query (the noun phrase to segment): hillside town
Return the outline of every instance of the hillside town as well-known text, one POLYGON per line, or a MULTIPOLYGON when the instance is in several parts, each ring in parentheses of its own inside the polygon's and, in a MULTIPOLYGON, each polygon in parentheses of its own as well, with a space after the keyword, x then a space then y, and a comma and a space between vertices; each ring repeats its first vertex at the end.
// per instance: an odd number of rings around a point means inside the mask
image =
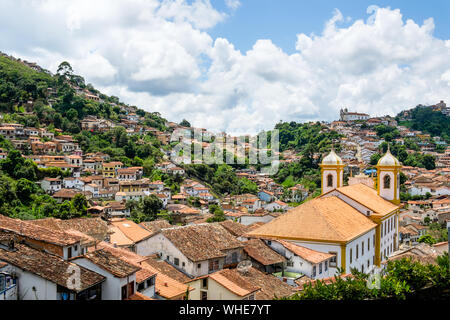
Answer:
MULTIPOLYGON (((161 157, 153 156, 150 173, 143 159, 125 163, 111 152, 86 152, 79 135, 45 124, 33 127, 12 120, 7 112, 1 114, 0 136, 13 147, 0 149, 0 161, 27 161, 43 174, 36 183, 42 192, 60 206, 86 203, 86 215, 81 217, 44 216, 38 219, 21 219, 0 214, 0 300, 267 300, 292 297, 318 281, 332 282, 336 275, 344 280, 352 277, 352 271, 372 273, 405 256, 421 261, 433 261, 449 249, 444 232, 450 219, 450 147, 443 138, 400 125, 392 116, 376 117, 342 108, 339 121, 320 123, 322 132, 335 132, 342 138, 325 153, 315 152, 312 157, 320 162, 320 185, 315 189, 297 182, 289 186, 252 165, 231 170, 238 181, 251 185, 250 191, 218 193, 218 187, 204 176, 200 177, 190 166, 176 161, 179 155, 174 149, 181 142, 172 136, 175 130, 201 131, 204 137, 214 136, 209 130, 166 121, 160 126, 148 126, 149 118, 161 115, 142 113, 138 108, 111 101, 97 92, 67 81, 76 98, 117 109, 120 115, 114 119, 89 114, 80 119, 81 134, 119 133, 114 141, 133 139, 138 146, 156 145, 161 157), (406 146, 406 154, 433 156, 433 169, 403 165, 393 153, 394 146, 406 146), (398 137, 383 139, 377 131, 382 126, 398 129, 398 137), (433 243, 421 240, 431 236, 433 243)), ((276 153, 282 165, 299 164, 305 156, 293 148, 276 153)), ((51 109, 61 103, 57 88, 47 87, 44 94, 51 109)), ((18 115, 34 115, 36 101, 29 98, 18 115)), ((448 106, 442 101, 431 109, 449 117, 448 106)), ((235 138, 237 142, 235 150, 250 148, 248 143, 221 132, 222 137, 235 138)), ((213 147, 224 140, 201 142, 202 150, 213 147)), ((15 60, 37 72, 44 72, 36 64, 15 60)), ((408 112, 404 112, 400 121, 409 121, 408 112)), ((13 176, 21 168, 11 170, 13 176)))

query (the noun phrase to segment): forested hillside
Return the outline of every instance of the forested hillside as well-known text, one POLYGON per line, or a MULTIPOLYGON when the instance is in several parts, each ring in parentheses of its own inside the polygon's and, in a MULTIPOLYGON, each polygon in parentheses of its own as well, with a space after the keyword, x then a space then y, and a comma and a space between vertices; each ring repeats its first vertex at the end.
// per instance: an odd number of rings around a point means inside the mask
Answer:
MULTIPOLYGON (((400 121, 400 125, 406 126, 414 130, 417 130, 425 132, 434 136, 439 136, 443 138, 448 143, 450 143, 450 118, 445 115, 441 112, 435 111, 430 107, 417 106, 417 107, 408 111, 410 120, 406 121, 400 121)), ((403 111, 397 116, 397 120, 398 119, 403 116, 405 112, 403 111)))

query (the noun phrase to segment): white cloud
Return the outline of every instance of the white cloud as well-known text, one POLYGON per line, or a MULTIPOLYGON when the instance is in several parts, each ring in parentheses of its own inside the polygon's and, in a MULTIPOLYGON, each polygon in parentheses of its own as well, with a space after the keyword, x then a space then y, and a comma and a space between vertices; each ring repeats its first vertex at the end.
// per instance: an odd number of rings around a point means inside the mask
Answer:
POLYGON ((241 5, 241 4, 240 0, 225 0, 225 5, 226 3, 227 7, 233 10, 234 10, 238 9, 241 5))
MULTIPOLYGON (((297 34, 296 53, 288 54, 268 39, 256 39, 252 49, 240 53, 228 39, 212 39, 207 31, 219 23, 226 23, 226 14, 218 11, 206 0, 189 1, 175 0, 87 1, 49 0, 19 1, 5 0, 0 2, 0 46, 4 51, 38 63, 54 72, 61 61, 68 60, 77 72, 106 93, 121 97, 125 102, 139 106, 151 111, 160 111, 168 120, 179 121, 185 118, 195 125, 217 131, 226 130, 233 133, 251 133, 272 128, 280 120, 288 121, 335 120, 341 107, 367 112, 373 115, 394 114, 406 107, 450 99, 450 40, 441 40, 433 36, 434 26, 433 18, 420 23, 403 19, 401 11, 388 8, 368 7, 366 19, 353 21, 336 9, 329 21, 324 22, 323 32, 318 35, 297 34), (25 17, 19 21, 16 16, 25 17)), ((226 1, 229 8, 238 8, 240 1, 226 1)))

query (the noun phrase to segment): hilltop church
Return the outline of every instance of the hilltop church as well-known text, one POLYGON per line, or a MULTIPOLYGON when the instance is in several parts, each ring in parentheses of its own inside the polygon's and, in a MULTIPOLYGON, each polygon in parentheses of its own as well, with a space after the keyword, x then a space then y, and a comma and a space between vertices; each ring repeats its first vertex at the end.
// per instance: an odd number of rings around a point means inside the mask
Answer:
MULTIPOLYGON (((398 218, 400 206, 400 173, 401 165, 388 149, 387 153, 378 161, 377 168, 376 189, 368 186, 364 183, 358 183, 347 186, 343 185, 343 170, 345 166, 342 160, 333 150, 323 160, 321 165, 322 193, 320 197, 309 201, 289 211, 285 214, 258 228, 249 233, 249 237, 260 238, 266 241, 283 240, 320 252, 333 254, 335 256, 326 267, 330 269, 330 274, 334 274, 337 268, 342 268, 345 273, 350 273, 352 268, 368 273, 374 265, 380 267, 382 262, 393 252, 397 250, 399 241, 398 232, 398 218)), ((367 176, 360 176, 362 181, 367 181, 367 176)))

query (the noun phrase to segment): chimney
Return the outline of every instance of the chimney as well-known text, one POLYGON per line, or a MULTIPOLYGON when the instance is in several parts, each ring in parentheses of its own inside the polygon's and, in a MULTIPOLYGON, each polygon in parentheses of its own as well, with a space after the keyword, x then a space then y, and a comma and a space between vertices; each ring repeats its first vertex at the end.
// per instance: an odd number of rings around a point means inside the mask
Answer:
POLYGON ((114 242, 113 244, 114 248, 115 248, 119 247, 117 246, 117 242, 114 242))

